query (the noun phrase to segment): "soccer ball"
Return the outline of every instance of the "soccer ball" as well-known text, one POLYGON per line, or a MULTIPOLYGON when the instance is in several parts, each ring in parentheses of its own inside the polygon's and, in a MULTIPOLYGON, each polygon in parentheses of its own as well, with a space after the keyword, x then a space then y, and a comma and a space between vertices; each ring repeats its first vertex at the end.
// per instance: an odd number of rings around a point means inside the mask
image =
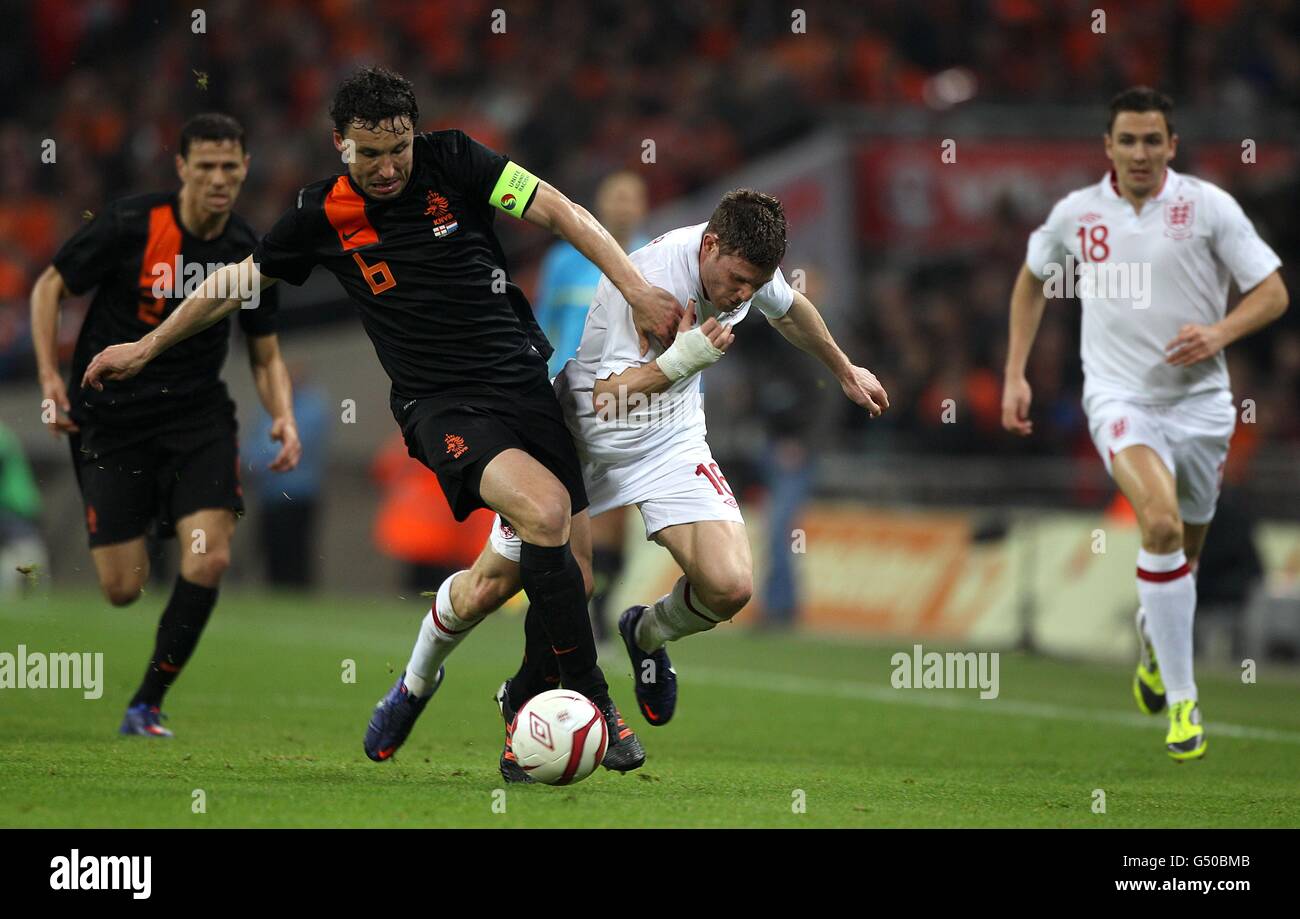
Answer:
POLYGON ((557 689, 541 693, 529 700, 517 713, 512 729, 512 749, 520 766, 536 781, 552 785, 565 785, 580 781, 590 775, 604 758, 608 741, 606 722, 600 710, 585 696, 569 690, 557 689))

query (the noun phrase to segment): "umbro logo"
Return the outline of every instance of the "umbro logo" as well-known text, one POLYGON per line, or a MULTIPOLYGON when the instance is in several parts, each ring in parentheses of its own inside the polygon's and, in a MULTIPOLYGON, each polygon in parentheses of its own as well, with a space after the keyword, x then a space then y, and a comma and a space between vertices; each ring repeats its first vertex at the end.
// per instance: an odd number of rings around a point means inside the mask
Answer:
POLYGON ((1080 222, 1085 224, 1093 222, 1102 218, 1102 215, 1096 212, 1089 212, 1082 215, 1079 219, 1080 222))

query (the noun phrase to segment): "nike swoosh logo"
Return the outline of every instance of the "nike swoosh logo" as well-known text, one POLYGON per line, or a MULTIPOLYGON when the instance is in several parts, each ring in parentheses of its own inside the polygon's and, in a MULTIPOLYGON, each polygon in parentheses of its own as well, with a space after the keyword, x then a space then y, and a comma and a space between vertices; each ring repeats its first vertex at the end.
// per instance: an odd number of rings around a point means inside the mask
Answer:
POLYGON ((351 233, 342 235, 342 239, 345 241, 349 240, 358 233, 359 233, 362 228, 358 228, 351 233))

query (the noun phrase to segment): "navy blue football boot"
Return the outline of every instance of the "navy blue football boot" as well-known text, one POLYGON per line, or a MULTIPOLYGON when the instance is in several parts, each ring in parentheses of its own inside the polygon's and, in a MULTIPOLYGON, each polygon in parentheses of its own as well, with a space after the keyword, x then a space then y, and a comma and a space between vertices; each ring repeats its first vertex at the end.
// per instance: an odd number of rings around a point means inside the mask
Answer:
POLYGON ((638 647, 635 637, 637 626, 649 607, 640 605, 627 608, 620 617, 618 627, 632 663, 635 694, 639 709, 647 721, 653 726, 661 726, 669 722, 673 716, 677 701, 677 677, 664 647, 648 655, 638 647))
POLYGON ((415 722, 442 683, 445 673, 445 667, 440 667, 435 680, 433 691, 419 699, 409 692, 404 681, 404 671, 394 685, 378 703, 373 711, 363 743, 366 756, 377 763, 388 760, 407 739, 415 722))
POLYGON ((162 715, 158 707, 142 703, 128 707, 119 730, 119 734, 165 738, 171 738, 175 735, 161 724, 162 715))

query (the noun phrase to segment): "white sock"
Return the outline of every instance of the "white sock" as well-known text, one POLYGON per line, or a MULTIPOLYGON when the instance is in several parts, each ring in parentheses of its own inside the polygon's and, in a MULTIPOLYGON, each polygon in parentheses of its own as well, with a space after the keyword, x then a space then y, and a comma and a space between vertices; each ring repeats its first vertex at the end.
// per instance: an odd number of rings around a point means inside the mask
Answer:
POLYGON ((1166 554, 1157 554, 1140 549, 1138 554, 1137 585, 1139 599, 1145 611, 1147 632, 1155 651, 1168 702, 1172 704, 1180 701, 1198 699, 1193 674, 1193 623, 1196 604, 1196 585, 1182 550, 1166 554))
POLYGON ((641 616, 635 636, 636 643, 645 653, 652 653, 660 648, 667 642, 692 634, 709 630, 716 626, 722 618, 702 604, 692 591, 686 577, 682 576, 675 584, 671 592, 662 597, 641 616))
POLYGON ((454 578, 466 571, 460 571, 446 578, 439 587, 434 605, 422 621, 421 628, 406 669, 404 681, 409 691, 419 698, 433 692, 437 672, 445 660, 477 623, 465 621, 456 616, 451 604, 451 584, 454 578))

